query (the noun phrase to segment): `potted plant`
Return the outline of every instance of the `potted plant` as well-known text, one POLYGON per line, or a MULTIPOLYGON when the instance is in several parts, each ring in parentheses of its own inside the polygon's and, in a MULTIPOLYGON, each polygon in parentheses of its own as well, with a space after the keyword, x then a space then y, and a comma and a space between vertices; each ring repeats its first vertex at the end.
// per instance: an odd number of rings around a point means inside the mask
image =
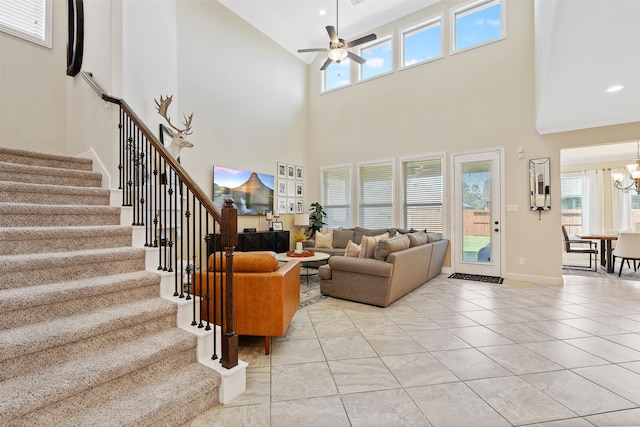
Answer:
POLYGON ((320 203, 316 202, 310 204, 310 215, 309 213, 310 224, 306 229, 312 239, 315 234, 315 232, 321 230, 325 224, 323 220, 327 215, 320 203))

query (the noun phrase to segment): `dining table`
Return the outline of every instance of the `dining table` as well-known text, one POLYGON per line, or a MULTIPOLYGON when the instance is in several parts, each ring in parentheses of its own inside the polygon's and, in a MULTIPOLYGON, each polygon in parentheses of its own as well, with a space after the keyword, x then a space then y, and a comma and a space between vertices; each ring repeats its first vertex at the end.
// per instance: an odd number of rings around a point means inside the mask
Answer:
POLYGON ((601 265, 606 268, 607 273, 614 273, 614 267, 612 259, 613 258, 612 253, 613 252, 612 243, 613 241, 618 239, 618 234, 581 234, 577 236, 584 240, 600 240, 600 253, 601 265))

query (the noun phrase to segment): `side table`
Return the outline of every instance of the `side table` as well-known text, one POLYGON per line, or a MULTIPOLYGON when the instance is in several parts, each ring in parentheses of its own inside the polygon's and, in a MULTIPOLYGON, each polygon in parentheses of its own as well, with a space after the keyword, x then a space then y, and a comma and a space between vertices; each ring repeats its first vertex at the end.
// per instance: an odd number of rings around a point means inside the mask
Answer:
POLYGON ((276 258, 280 261, 286 262, 292 260, 296 260, 300 261, 302 266, 306 268, 306 281, 308 286, 309 269, 308 263, 313 262, 321 261, 325 261, 329 259, 330 255, 326 253, 319 252, 315 252, 313 256, 298 257, 294 256, 290 257, 286 253, 278 253, 276 258))

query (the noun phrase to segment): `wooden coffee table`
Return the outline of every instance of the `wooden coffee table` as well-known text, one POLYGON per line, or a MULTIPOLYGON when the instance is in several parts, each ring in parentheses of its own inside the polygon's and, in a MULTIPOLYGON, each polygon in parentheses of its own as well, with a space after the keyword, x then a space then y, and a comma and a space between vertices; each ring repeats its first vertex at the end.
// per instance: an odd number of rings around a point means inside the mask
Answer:
POLYGON ((329 259, 330 255, 326 253, 319 252, 315 252, 314 255, 301 257, 295 256, 287 256, 287 253, 278 253, 277 256, 278 260, 285 262, 292 260, 296 260, 300 261, 302 266, 306 268, 306 281, 308 286, 309 270, 309 266, 308 266, 310 262, 325 261, 329 259))

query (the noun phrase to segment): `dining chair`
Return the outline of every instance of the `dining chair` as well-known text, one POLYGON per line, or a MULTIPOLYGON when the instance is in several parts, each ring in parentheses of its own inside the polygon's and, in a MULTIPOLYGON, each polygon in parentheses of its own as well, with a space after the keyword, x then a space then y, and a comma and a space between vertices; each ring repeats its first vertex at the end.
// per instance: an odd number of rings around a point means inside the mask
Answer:
POLYGON ((618 239, 617 244, 613 252, 613 261, 615 265, 615 257, 622 258, 622 260, 618 276, 620 277, 624 265, 624 261, 627 260, 627 264, 630 268, 629 261, 633 261, 634 271, 637 271, 638 263, 640 260, 640 233, 620 233, 618 239))
POLYGON ((570 253, 580 253, 589 255, 589 266, 579 265, 573 265, 563 264, 563 268, 575 268, 592 269, 592 254, 593 256, 593 270, 597 271, 596 255, 598 254, 597 245, 596 241, 576 239, 571 239, 568 234, 565 226, 562 224, 562 230, 565 248, 565 252, 570 253))

